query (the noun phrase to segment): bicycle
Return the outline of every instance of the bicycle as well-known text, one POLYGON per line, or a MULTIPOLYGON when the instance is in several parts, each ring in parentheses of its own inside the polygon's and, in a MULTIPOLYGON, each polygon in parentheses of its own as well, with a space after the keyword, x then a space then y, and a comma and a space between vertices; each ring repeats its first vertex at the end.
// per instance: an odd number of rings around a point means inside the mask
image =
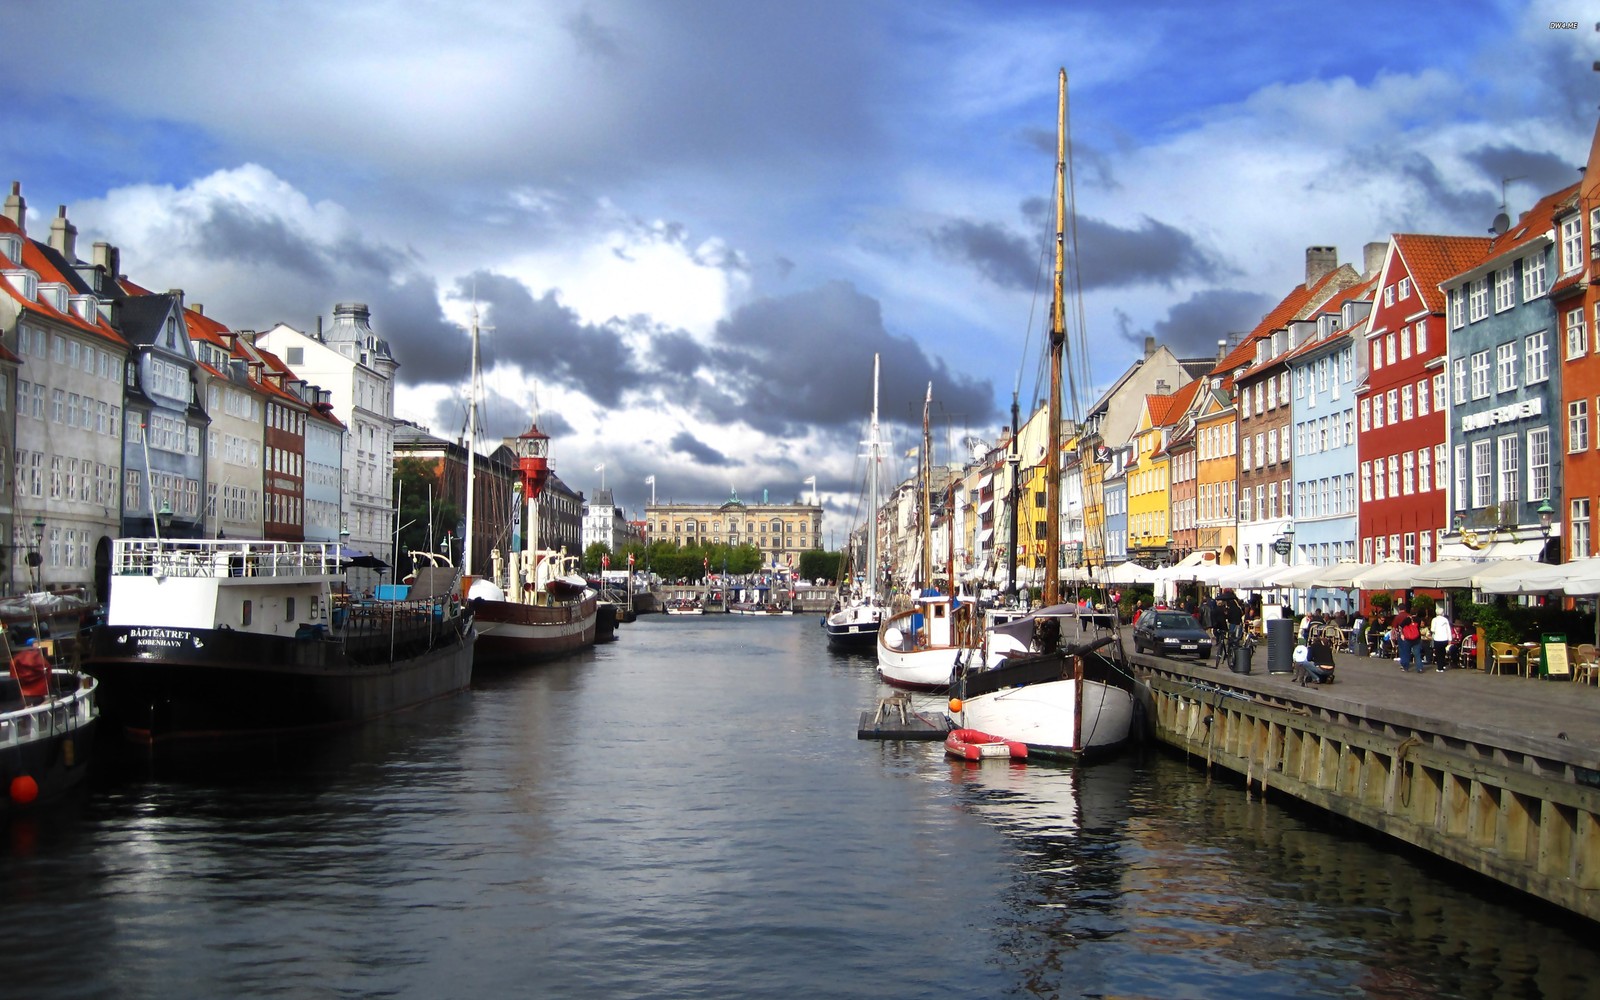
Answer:
POLYGON ((1241 650, 1249 650, 1252 656, 1260 638, 1252 629, 1244 628, 1240 640, 1234 641, 1230 629, 1220 629, 1218 639, 1214 644, 1217 650, 1215 666, 1218 669, 1232 669, 1237 653, 1241 650))

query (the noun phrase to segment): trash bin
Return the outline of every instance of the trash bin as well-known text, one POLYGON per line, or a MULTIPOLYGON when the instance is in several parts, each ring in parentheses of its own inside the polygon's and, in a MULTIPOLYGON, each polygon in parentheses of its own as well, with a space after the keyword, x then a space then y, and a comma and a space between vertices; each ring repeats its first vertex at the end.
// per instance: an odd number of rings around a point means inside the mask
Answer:
POLYGON ((1276 619, 1266 621, 1267 632, 1268 670, 1269 674, 1293 673, 1294 630, 1292 621, 1285 619, 1276 619))
POLYGON ((1253 646, 1243 645, 1235 650, 1233 662, 1231 666, 1232 671, 1239 674, 1247 674, 1251 673, 1253 646))

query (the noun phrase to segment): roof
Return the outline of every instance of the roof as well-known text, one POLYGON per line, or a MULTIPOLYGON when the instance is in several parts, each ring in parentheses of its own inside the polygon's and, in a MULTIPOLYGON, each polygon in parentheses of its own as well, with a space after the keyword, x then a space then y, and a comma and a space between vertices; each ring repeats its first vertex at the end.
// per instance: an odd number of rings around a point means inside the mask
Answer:
MULTIPOLYGON (((23 236, 22 260, 10 262, 16 266, 32 271, 41 283, 66 285, 70 294, 86 294, 90 290, 71 265, 51 247, 31 239, 7 216, 0 215, 0 231, 23 236)), ((28 299, 9 281, 0 280, 7 294, 27 310, 55 321, 96 335, 121 346, 126 346, 126 342, 97 311, 91 320, 70 311, 60 311, 42 297, 28 299)))
MULTIPOLYGON (((1318 309, 1318 313, 1334 311, 1341 312, 1345 303, 1371 298, 1377 285, 1378 275, 1373 275, 1358 284, 1340 292, 1318 309)), ((1286 354, 1284 359, 1292 361, 1315 351, 1320 347, 1347 335, 1351 328, 1341 325, 1325 336, 1312 338, 1286 354)))
POLYGON ((1392 241, 1427 308, 1430 313, 1444 313, 1444 298, 1438 286, 1453 275, 1469 269, 1481 261, 1494 241, 1488 237, 1449 236, 1414 234, 1393 234, 1392 241))
POLYGON ((1309 287, 1302 283, 1289 292, 1225 358, 1217 364, 1212 373, 1223 378, 1225 388, 1231 388, 1234 378, 1233 373, 1239 369, 1262 368, 1282 362, 1287 355, 1280 354, 1259 365, 1255 364, 1256 342, 1269 335, 1272 331, 1285 328, 1291 321, 1304 318, 1338 292, 1350 286, 1338 282, 1358 278, 1350 265, 1342 265, 1329 271, 1309 287))

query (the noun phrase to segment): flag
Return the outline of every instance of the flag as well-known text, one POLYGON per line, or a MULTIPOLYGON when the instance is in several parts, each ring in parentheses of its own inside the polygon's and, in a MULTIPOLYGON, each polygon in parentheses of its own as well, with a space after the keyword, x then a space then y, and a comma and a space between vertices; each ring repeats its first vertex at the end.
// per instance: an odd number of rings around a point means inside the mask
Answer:
POLYGON ((910 458, 918 457, 917 456, 920 450, 920 447, 914 447, 905 452, 905 457, 910 458))
POLYGON ((606 467, 605 463, 601 463, 595 466, 593 471, 598 472, 602 472, 606 467))
POLYGON ((656 477, 653 475, 647 477, 644 481, 645 485, 656 485, 656 477))

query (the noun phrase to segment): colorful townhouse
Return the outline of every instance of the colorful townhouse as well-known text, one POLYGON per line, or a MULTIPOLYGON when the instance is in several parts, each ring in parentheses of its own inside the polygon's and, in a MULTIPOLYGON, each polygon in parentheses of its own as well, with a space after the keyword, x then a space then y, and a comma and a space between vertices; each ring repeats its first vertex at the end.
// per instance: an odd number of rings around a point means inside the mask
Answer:
MULTIPOLYGON (((1560 458, 1565 428, 1558 358, 1556 308, 1550 293, 1562 266, 1556 236, 1561 218, 1576 216, 1577 184, 1542 198, 1505 232, 1490 239, 1477 260, 1445 277, 1439 285, 1447 300, 1449 398, 1447 440, 1451 454, 1450 526, 1440 553, 1461 558, 1546 558, 1547 550, 1558 553, 1561 527, 1560 458)), ((1588 420, 1570 426, 1575 436, 1564 450, 1587 447, 1588 420)))
MULTIPOLYGON (((1128 512, 1128 471, 1131 464, 1131 446, 1111 450, 1109 458, 1103 465, 1103 501, 1105 513, 1105 546, 1103 566, 1109 566, 1127 561, 1129 557, 1128 512)), ((1090 563, 1091 570, 1097 564, 1090 563)))
POLYGON ((1560 234, 1562 275, 1557 284, 1562 290, 1557 304, 1560 324, 1562 412, 1569 417, 1563 487, 1566 504, 1560 513, 1568 560, 1586 558, 1596 554, 1593 520, 1600 502, 1600 124, 1598 124, 1576 199, 1575 211, 1562 217, 1560 234), (1582 434, 1574 434, 1573 420, 1583 422, 1582 434), (1575 438, 1586 446, 1573 448, 1575 438))
POLYGON ((1127 471, 1129 551, 1130 559, 1152 567, 1168 562, 1170 533, 1170 466, 1164 449, 1166 422, 1175 397, 1167 394, 1145 396, 1137 428, 1130 442, 1134 462, 1127 471))
POLYGON ((1196 495, 1195 552, 1209 553, 1220 565, 1234 565, 1237 561, 1237 523, 1236 510, 1238 429, 1235 404, 1222 376, 1212 373, 1203 377, 1192 409, 1196 458, 1195 491, 1196 495))
POLYGON ((0 455, 0 489, 12 502, 4 532, 10 546, 6 583, 10 591, 83 587, 93 595, 104 595, 109 585, 111 540, 120 534, 124 498, 144 481, 124 483, 123 441, 123 385, 129 346, 117 329, 117 260, 108 246, 96 243, 94 263, 81 262, 76 256, 76 232, 62 210, 51 224, 48 243, 29 238, 26 201, 15 183, 0 212, 0 332, 6 364, 16 382, 0 386, 15 421, 7 455, 0 455))
POLYGON ((1367 378, 1357 389, 1357 442, 1360 509, 1358 530, 1361 562, 1391 559, 1427 563, 1443 555, 1442 538, 1448 527, 1444 500, 1448 477, 1447 414, 1451 397, 1447 384, 1447 343, 1444 295, 1438 286, 1441 280, 1479 261, 1489 242, 1486 238, 1406 234, 1394 234, 1387 244, 1361 346, 1367 356, 1367 378))
MULTIPOLYGON (((1292 387, 1290 421, 1293 428, 1293 520, 1291 565, 1330 565, 1355 558, 1358 534, 1357 479, 1356 388, 1365 380, 1365 350, 1356 348, 1355 328, 1364 329, 1376 281, 1374 277, 1335 296, 1313 321, 1298 321, 1290 326, 1300 342, 1286 359, 1292 387)), ((1339 589, 1315 589, 1307 592, 1304 611, 1356 610, 1349 593, 1339 589)))
POLYGON ((1179 391, 1180 397, 1187 397, 1171 429, 1167 448, 1172 468, 1171 500, 1172 512, 1172 536, 1170 558, 1175 564, 1196 550, 1198 535, 1198 457, 1194 406, 1201 399, 1200 390, 1204 378, 1193 380, 1179 391))

